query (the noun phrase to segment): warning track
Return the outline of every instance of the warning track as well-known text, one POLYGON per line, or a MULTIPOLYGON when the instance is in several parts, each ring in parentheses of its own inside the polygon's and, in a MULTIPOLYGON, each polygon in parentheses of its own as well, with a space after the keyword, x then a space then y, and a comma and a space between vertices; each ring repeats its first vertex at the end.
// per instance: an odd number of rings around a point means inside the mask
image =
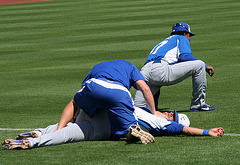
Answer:
POLYGON ((0 5, 9 5, 14 4, 29 3, 33 2, 46 1, 51 1, 49 0, 1 0, 0 3, 0 5))

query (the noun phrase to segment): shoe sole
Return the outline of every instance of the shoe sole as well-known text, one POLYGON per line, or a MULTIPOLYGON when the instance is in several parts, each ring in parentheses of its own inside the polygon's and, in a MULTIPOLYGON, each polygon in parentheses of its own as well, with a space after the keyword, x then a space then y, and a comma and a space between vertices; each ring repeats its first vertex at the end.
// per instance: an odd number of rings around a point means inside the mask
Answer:
POLYGON ((207 111, 212 111, 216 109, 208 109, 204 110, 204 109, 199 110, 195 109, 191 109, 193 110, 190 110, 190 112, 194 112, 207 111))
POLYGON ((24 139, 30 137, 35 138, 39 137, 38 136, 36 132, 27 132, 25 133, 19 134, 16 138, 16 140, 19 140, 24 139))
POLYGON ((139 127, 135 125, 131 125, 129 129, 131 135, 140 139, 140 140, 143 144, 147 144, 155 142, 155 140, 153 136, 151 134, 144 131, 139 127))
POLYGON ((14 141, 16 140, 6 139, 8 140, 4 140, 2 143, 3 148, 5 148, 9 150, 16 149, 26 149, 31 148, 31 143, 27 140, 21 140, 20 142, 14 141))
POLYGON ((216 109, 217 108, 213 109, 201 109, 201 111, 211 111, 216 109))

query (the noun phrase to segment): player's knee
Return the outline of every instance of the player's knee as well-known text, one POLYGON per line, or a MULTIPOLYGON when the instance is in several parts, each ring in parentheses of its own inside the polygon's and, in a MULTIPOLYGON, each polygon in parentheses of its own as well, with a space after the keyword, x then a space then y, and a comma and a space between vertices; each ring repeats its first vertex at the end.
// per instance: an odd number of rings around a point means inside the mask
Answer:
POLYGON ((195 61, 199 64, 198 65, 205 68, 205 63, 201 60, 197 60, 195 61))
POLYGON ((193 66, 194 66, 192 71, 194 71, 194 73, 201 71, 204 69, 205 69, 205 63, 201 60, 197 60, 195 61, 191 61, 193 62, 193 66))

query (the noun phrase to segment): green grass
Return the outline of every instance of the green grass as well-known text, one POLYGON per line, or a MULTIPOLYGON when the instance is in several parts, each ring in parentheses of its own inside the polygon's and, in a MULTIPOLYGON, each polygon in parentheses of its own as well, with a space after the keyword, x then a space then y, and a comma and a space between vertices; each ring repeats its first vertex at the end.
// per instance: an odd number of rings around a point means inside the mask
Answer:
MULTIPOLYGON (((130 61, 140 69, 145 61, 148 54, 157 43, 169 36, 172 24, 182 21, 189 23, 196 36, 191 39, 191 48, 195 57, 204 61, 215 68, 215 77, 208 77, 207 103, 216 106, 218 110, 211 112, 196 113, 184 112, 189 110, 191 95, 191 78, 173 86, 162 88, 159 103, 159 109, 175 110, 186 113, 191 121, 191 126, 208 129, 214 127, 224 127, 226 133, 240 134, 239 124, 240 70, 239 42, 240 38, 239 24, 240 4, 239 0, 204 0, 200 1, 194 0, 143 0, 135 1, 125 0, 121 1, 113 0, 94 0, 90 1, 84 0, 56 0, 52 1, 0 6, 0 84, 1 88, 0 97, 0 128, 33 128, 44 127, 58 122, 63 109, 79 88, 82 81, 90 69, 97 63, 108 60, 123 59, 130 61)), ((224 136, 220 138, 175 136, 177 137, 156 137, 156 143, 148 145, 128 144, 124 141, 83 142, 25 150, 15 150, 11 151, 0 149, 0 165, 11 164, 240 164, 239 151, 240 141, 238 136, 224 136)), ((22 131, 0 131, 0 141, 9 138, 13 138, 22 131)), ((130 93, 135 94, 133 88, 130 93)))

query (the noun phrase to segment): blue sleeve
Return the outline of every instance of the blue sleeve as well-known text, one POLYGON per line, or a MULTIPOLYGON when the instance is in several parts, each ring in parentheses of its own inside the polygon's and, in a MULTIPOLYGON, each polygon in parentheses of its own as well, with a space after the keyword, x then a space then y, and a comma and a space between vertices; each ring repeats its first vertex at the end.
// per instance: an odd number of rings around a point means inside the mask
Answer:
MULTIPOLYGON (((180 54, 178 62, 190 61, 199 60, 193 56, 192 53, 182 53, 184 54, 180 54)), ((205 68, 207 68, 207 64, 205 64, 205 68)))
POLYGON ((178 135, 183 134, 183 130, 184 126, 181 124, 176 123, 178 122, 171 121, 171 124, 165 127, 167 128, 164 130, 165 135, 164 133, 165 136, 172 135, 178 135))
POLYGON ((135 84, 135 82, 139 80, 143 80, 146 81, 146 80, 143 76, 138 69, 139 68, 136 68, 133 64, 133 69, 131 75, 131 86, 133 86, 136 90, 137 88, 135 84))
POLYGON ((180 54, 179 58, 179 62, 190 61, 199 60, 193 56, 192 53, 182 53, 184 54, 180 54))
POLYGON ((142 126, 146 128, 153 136, 171 136, 183 134, 183 130, 184 126, 181 124, 179 124, 173 121, 170 122, 172 123, 168 125, 161 129, 155 128, 153 128, 146 123, 141 121, 142 120, 138 120, 138 123, 142 126))

